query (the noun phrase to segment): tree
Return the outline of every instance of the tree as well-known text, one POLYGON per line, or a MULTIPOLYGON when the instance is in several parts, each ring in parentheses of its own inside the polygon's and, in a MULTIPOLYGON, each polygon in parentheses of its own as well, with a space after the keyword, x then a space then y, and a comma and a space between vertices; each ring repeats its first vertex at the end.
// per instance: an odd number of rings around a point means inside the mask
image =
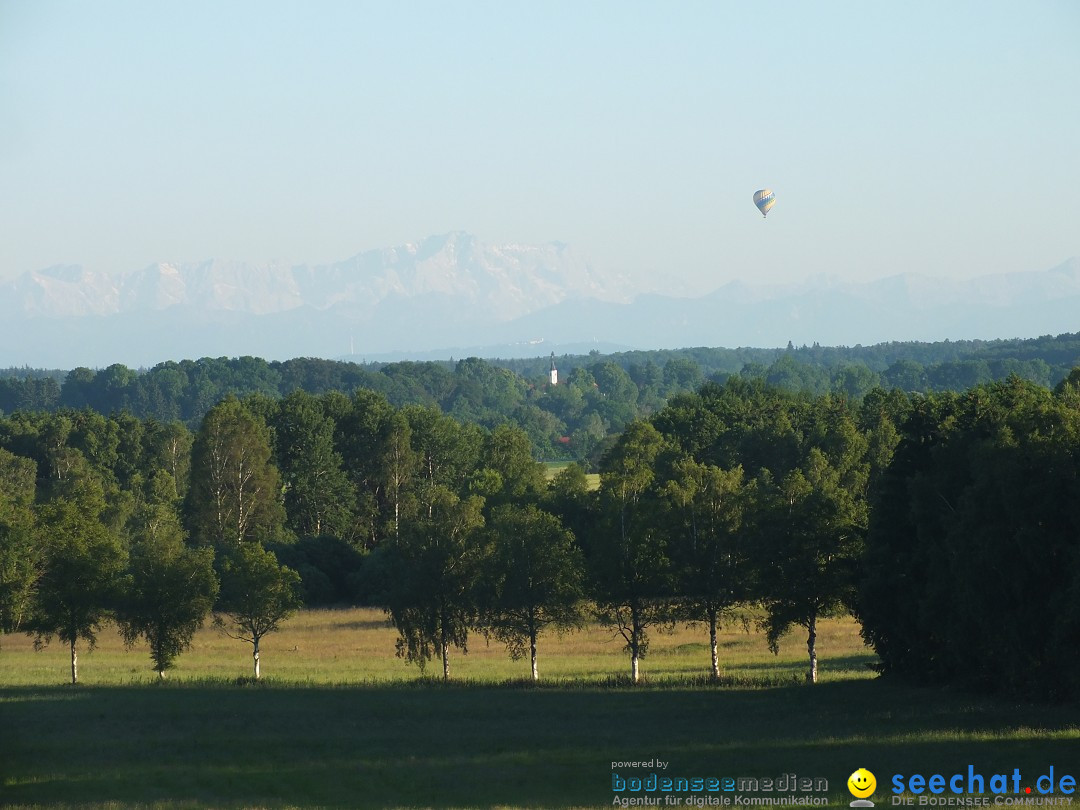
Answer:
POLYGON ((966 359, 953 362, 943 362, 928 370, 929 384, 939 390, 950 390, 961 391, 989 381, 991 377, 989 366, 985 360, 979 359, 966 359))
POLYGON ((385 398, 370 391, 357 390, 338 422, 335 434, 335 445, 341 453, 347 475, 354 488, 358 519, 362 524, 367 546, 374 548, 387 536, 396 536, 403 521, 410 517, 415 509, 414 486, 419 461, 411 443, 411 430, 404 414, 393 408, 385 398))
POLYGON ((699 365, 691 359, 675 357, 667 361, 663 369, 663 381, 666 388, 669 392, 693 390, 699 387, 703 380, 703 376, 699 365))
POLYGON ((870 525, 857 607, 864 635, 878 653, 884 670, 913 680, 1046 700, 1074 700, 1080 693, 1076 639, 1080 636, 1080 452, 1080 412, 1062 390, 1055 396, 1033 384, 1012 377, 1006 382, 977 387, 962 395, 919 398, 902 426, 902 439, 881 481, 870 525))
POLYGON ((517 407, 524 395, 524 381, 508 370, 494 366, 478 358, 471 357, 459 361, 455 367, 453 381, 454 389, 446 405, 448 411, 456 417, 486 423, 507 415, 517 407))
POLYGON ((171 497, 175 500, 182 500, 188 491, 193 436, 183 424, 175 421, 163 423, 150 419, 144 425, 146 465, 149 470, 168 474, 171 480, 171 497))
POLYGON ((300 578, 296 571, 279 564, 273 553, 255 544, 243 544, 233 550, 224 562, 221 577, 221 596, 215 611, 214 625, 230 637, 252 644, 254 679, 260 679, 260 643, 264 636, 279 629, 280 624, 287 619, 301 606, 300 590, 300 578))
POLYGON ((526 433, 532 447, 539 458, 550 459, 564 457, 568 449, 559 441, 566 433, 566 425, 555 416, 532 403, 526 403, 514 409, 510 416, 510 421, 526 433))
POLYGON ((213 567, 214 551, 209 547, 194 549, 185 546, 178 519, 171 509, 164 505, 146 506, 140 516, 141 528, 137 542, 130 556, 129 568, 117 615, 118 624, 126 643, 131 646, 140 638, 145 638, 149 645, 152 662, 161 679, 173 667, 175 659, 187 648, 214 604, 219 586, 213 567))
POLYGON ((864 398, 860 422, 860 426, 867 440, 867 460, 869 467, 869 490, 874 488, 889 465, 900 439, 898 426, 911 403, 896 389, 886 396, 899 395, 902 402, 899 408, 873 407, 882 389, 874 389, 864 398))
POLYGON ((430 499, 424 492, 438 486, 443 486, 454 492, 462 491, 470 474, 475 470, 480 456, 483 437, 482 431, 475 425, 463 424, 433 408, 409 406, 401 410, 409 425, 412 445, 417 457, 418 480, 417 487, 421 507, 430 499))
POLYGON ((918 681, 939 679, 942 673, 931 671, 944 654, 942 635, 936 631, 926 633, 928 616, 922 616, 926 585, 935 579, 930 538, 939 538, 944 534, 943 521, 948 519, 960 494, 966 474, 937 449, 952 443, 948 426, 958 423, 956 396, 948 393, 915 398, 910 412, 901 424, 902 438, 876 486, 875 506, 869 521, 866 547, 861 563, 857 610, 864 639, 875 648, 885 672, 902 674, 918 681))
POLYGON ((794 623, 807 629, 808 681, 816 684, 818 675, 817 640, 817 620, 853 604, 856 564, 862 551, 866 517, 865 499, 859 497, 859 489, 845 484, 839 472, 820 449, 811 447, 805 469, 791 471, 775 486, 769 486, 767 476, 761 479, 757 526, 759 534, 759 568, 766 611, 764 623, 770 648, 776 653, 779 640, 794 623))
MULTIPOLYGON (((764 601, 769 642, 774 651, 779 638, 794 623, 808 628, 809 679, 817 679, 816 620, 851 603, 856 560, 861 550, 867 510, 866 494, 869 472, 866 435, 858 430, 844 401, 829 396, 813 397, 776 390, 754 380, 729 379, 724 386, 704 386, 696 397, 680 398, 656 418, 676 443, 700 463, 713 464, 722 469, 742 468, 751 480, 741 532, 753 575, 741 578, 755 585, 753 596, 764 601)), ((877 450, 882 459, 891 451, 888 435, 880 434, 877 450)), ((796 370, 799 365, 786 354, 776 363, 796 370)))
POLYGON ((828 389, 829 383, 829 374, 822 366, 806 364, 796 359, 794 354, 784 353, 768 369, 765 379, 769 385, 792 392, 805 391, 817 394, 822 393, 828 389))
POLYGON ((507 503, 522 505, 537 502, 547 485, 543 466, 533 459, 528 435, 518 427, 501 424, 484 437, 479 473, 488 477, 491 485, 482 488, 488 508, 507 503))
POLYGON ((69 645, 72 684, 78 680, 77 642, 86 641, 91 651, 96 645, 96 635, 117 599, 120 579, 124 571, 126 556, 118 537, 103 524, 102 515, 106 508, 100 483, 87 473, 66 480, 53 498, 41 507, 42 526, 45 539, 45 560, 31 619, 26 626, 27 632, 36 635, 35 646, 40 648, 48 644, 54 635, 69 645))
POLYGON ((593 364, 588 368, 597 385, 586 392, 586 400, 605 421, 617 429, 631 422, 636 414, 638 390, 629 374, 613 362, 608 361, 593 364))
POLYGON ((752 574, 742 531, 743 503, 746 497, 743 486, 743 472, 741 467, 728 471, 683 457, 673 464, 663 491, 673 506, 672 524, 678 526, 678 535, 672 552, 678 571, 680 597, 687 617, 695 621, 705 621, 709 630, 712 678, 720 677, 716 631, 722 618, 736 606, 749 599, 753 592, 751 581, 752 574))
POLYGON ((235 397, 230 396, 211 409, 206 415, 193 444, 191 482, 186 501, 191 535, 200 543, 211 544, 223 549, 234 548, 246 541, 268 539, 280 532, 285 515, 281 500, 281 488, 278 470, 271 462, 269 431, 265 425, 253 417, 235 397))
POLYGON ((928 390, 928 381, 926 371, 920 363, 910 360, 902 359, 896 361, 885 370, 881 375, 883 383, 890 386, 907 392, 928 390))
POLYGON ((832 390, 855 400, 861 399, 866 393, 879 384, 880 380, 878 375, 862 363, 844 365, 834 371, 832 378, 832 390))
POLYGON ((471 496, 463 499, 443 486, 437 486, 430 493, 426 508, 407 527, 403 526, 400 535, 383 547, 380 562, 384 590, 382 600, 399 634, 397 655, 423 668, 435 654, 441 657, 445 681, 450 677, 449 650, 452 645, 467 653, 468 632, 476 617, 476 583, 480 574, 482 550, 475 534, 483 525, 482 498, 471 496))
POLYGON ((605 455, 601 472, 600 521, 588 551, 599 620, 622 636, 631 657, 631 680, 636 684, 639 680, 639 662, 648 650, 648 630, 650 626, 670 624, 672 617, 672 574, 665 533, 659 515, 655 476, 657 459, 666 444, 657 430, 646 422, 634 422, 629 425, 612 450, 605 455))
POLYGON ((523 506, 508 504, 496 508, 487 526, 491 547, 484 561, 484 595, 481 622, 498 640, 505 643, 514 661, 529 653, 533 681, 538 680, 537 641, 539 635, 547 626, 563 630, 579 626, 581 622, 580 602, 584 597, 584 561, 571 533, 564 528, 558 518, 531 505, 523 506))
POLYGON ((1054 390, 1058 400, 1075 408, 1080 406, 1080 366, 1071 369, 1068 375, 1060 381, 1054 390))
POLYGON ((555 475, 550 482, 542 500, 545 509, 559 517, 563 524, 578 538, 582 538, 590 531, 592 519, 595 518, 595 493, 590 487, 588 475, 583 467, 577 463, 570 463, 555 475))
POLYGON ((33 461, 0 449, 0 634, 17 631, 29 615, 41 566, 41 553, 36 531, 33 504, 35 493, 36 466, 33 461))
POLYGON ((274 420, 276 454, 285 487, 284 500, 290 528, 299 536, 329 535, 350 540, 354 527, 354 492, 342 467, 342 458, 334 446, 334 424, 323 412, 318 399, 302 391, 294 391, 281 402, 274 420))

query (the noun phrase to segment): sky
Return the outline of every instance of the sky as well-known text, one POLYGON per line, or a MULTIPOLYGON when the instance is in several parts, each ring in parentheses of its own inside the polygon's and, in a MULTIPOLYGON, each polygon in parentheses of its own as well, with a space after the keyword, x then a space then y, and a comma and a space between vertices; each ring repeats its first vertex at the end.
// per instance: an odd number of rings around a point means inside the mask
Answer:
POLYGON ((636 2, 632 0, 439 2, 75 2, 0 0, 0 280, 61 263, 107 272, 129 272, 159 261, 196 261, 209 258, 317 264, 461 229, 491 243, 566 242, 595 266, 643 288, 702 294, 732 280, 785 283, 820 276, 866 281, 908 271, 951 277, 1048 269, 1080 253, 1080 4, 1074 0, 912 0, 903 4, 840 0, 812 2, 636 2), (775 190, 777 203, 764 222, 750 198, 762 186, 775 190))

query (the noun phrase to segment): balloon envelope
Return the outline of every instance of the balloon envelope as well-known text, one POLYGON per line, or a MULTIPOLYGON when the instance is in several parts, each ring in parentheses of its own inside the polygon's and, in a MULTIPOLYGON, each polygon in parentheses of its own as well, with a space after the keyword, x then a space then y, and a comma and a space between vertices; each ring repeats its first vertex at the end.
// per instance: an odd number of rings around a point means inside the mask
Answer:
POLYGON ((775 202, 775 195, 771 189, 762 189, 755 192, 753 196, 754 203, 761 212, 764 218, 775 202))

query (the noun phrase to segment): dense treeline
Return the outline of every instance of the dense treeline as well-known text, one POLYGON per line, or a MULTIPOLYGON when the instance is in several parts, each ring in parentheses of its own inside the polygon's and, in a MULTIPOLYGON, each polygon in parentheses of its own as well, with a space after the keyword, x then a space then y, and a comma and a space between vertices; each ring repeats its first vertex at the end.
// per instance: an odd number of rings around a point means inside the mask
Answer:
POLYGON ((359 388, 383 394, 393 406, 412 404, 435 406, 458 419, 490 428, 509 422, 525 429, 539 458, 580 460, 595 468, 601 454, 630 421, 652 417, 674 394, 695 390, 704 380, 722 381, 730 376, 759 378, 776 387, 821 395, 832 393, 856 399, 878 386, 911 392, 958 391, 1014 375, 1047 387, 1057 384, 1080 359, 1080 334, 1066 334, 1029 340, 888 343, 865 347, 789 346, 785 349, 709 348, 558 357, 560 386, 548 385, 549 359, 434 362, 362 364, 306 358, 269 362, 253 357, 169 361, 139 372, 118 364, 98 371, 80 367, 69 372, 18 369, 0 370, 0 412, 91 408, 105 415, 126 410, 138 417, 167 422, 178 420, 194 430, 212 406, 228 395, 282 397, 297 389, 316 394, 337 391, 348 394, 359 388))
POLYGON ((683 397, 661 413, 667 423, 632 422, 603 458, 599 490, 588 487, 583 469, 574 465, 549 484, 523 429, 503 424, 488 430, 419 404, 396 407, 372 391, 343 394, 228 397, 210 409, 194 435, 181 423, 102 415, 90 409, 16 414, 0 422, 0 469, 13 483, 3 501, 5 551, 21 573, 4 581, 4 627, 27 629, 44 642, 55 636, 70 646, 75 679, 78 642, 91 643, 106 614, 116 616, 128 641, 146 637, 157 671, 165 672, 210 609, 236 624, 246 617, 245 637, 258 653, 257 606, 238 603, 276 593, 273 615, 284 615, 299 602, 356 601, 385 605, 401 635, 401 655, 420 664, 438 657, 448 677, 451 649, 467 649, 470 632, 485 632, 536 663, 538 638, 546 627, 570 628, 582 622, 583 602, 625 639, 635 681, 650 629, 682 619, 705 620, 713 639, 713 672, 718 674, 714 632, 731 608, 752 601, 765 604, 772 641, 793 622, 808 628, 811 675, 815 676, 814 622, 845 602, 843 575, 811 559, 822 542, 850 570, 865 518, 866 440, 842 399, 801 397, 738 379, 683 397), (815 509, 844 523, 838 532, 799 527, 815 509), (769 571, 798 572, 798 589, 787 589, 769 571), (720 433, 699 434, 705 425, 727 425, 720 433), (249 585, 260 567, 267 570, 258 588, 249 585), (790 565, 777 567, 777 548, 790 565))
POLYGON ((547 371, 536 379, 526 379, 506 369, 472 357, 455 363, 411 362, 371 366, 306 358, 270 363, 257 358, 241 357, 164 363, 140 373, 118 364, 96 372, 82 367, 69 372, 59 390, 53 379, 18 378, 0 379, 0 411, 76 409, 90 408, 104 415, 123 411, 164 422, 180 421, 194 430, 213 405, 227 396, 262 395, 276 399, 298 390, 318 394, 335 391, 349 394, 358 389, 379 393, 395 406, 414 405, 436 407, 459 420, 486 427, 512 423, 525 430, 538 456, 551 459, 589 459, 606 437, 616 434, 631 420, 660 408, 665 398, 675 392, 692 389, 704 379, 696 367, 685 368, 675 360, 641 389, 626 371, 610 361, 598 360, 564 375, 557 386, 549 385, 547 371))
MULTIPOLYGON (((633 367, 664 366, 671 360, 687 361, 697 366, 703 378, 722 379, 729 375, 752 373, 758 375, 785 356, 801 367, 810 366, 831 373, 846 366, 864 366, 879 377, 887 388, 912 370, 929 376, 904 390, 961 390, 969 386, 958 377, 974 368, 978 383, 1004 379, 1011 373, 1045 384, 1059 382, 1080 360, 1080 334, 1067 333, 1030 339, 971 340, 928 342, 907 341, 853 346, 789 345, 785 348, 690 348, 686 349, 618 352, 602 356, 629 371, 633 367)), ((491 361, 529 378, 542 375, 548 366, 545 358, 491 361)), ((594 361, 594 356, 567 356, 559 359, 560 368, 568 371, 594 361)))
MULTIPOLYGON (((652 634, 684 620, 699 623, 711 641, 713 678, 721 672, 715 632, 739 607, 756 606, 771 646, 793 625, 805 632, 809 680, 817 679, 816 623, 824 616, 855 609, 888 671, 980 687, 1064 697, 1080 692, 1075 657, 1080 587, 1080 370, 1054 391, 1020 379, 927 396, 874 387, 861 397, 789 391, 740 375, 673 396, 648 419, 631 419, 600 455, 598 489, 575 463, 548 482, 528 431, 508 422, 486 427, 447 414, 434 404, 396 405, 375 391, 231 395, 211 406, 193 434, 182 422, 81 410, 21 412, 0 420, 0 620, 2 627, 69 644, 75 680, 79 644, 92 644, 104 619, 113 617, 128 640, 147 639, 156 671, 165 673, 210 612, 222 630, 251 644, 258 675, 260 640, 301 604, 349 602, 384 606, 399 633, 399 655, 422 666, 434 658, 449 678, 452 654, 478 632, 505 644, 511 655, 530 657, 535 678, 545 629, 572 629, 592 614, 624 639, 633 681, 652 634)), ((512 374, 464 360, 470 374, 512 374)))
POLYGON ((959 393, 916 400, 904 421, 894 459, 883 475, 871 522, 858 610, 866 638, 876 647, 885 669, 923 682, 960 684, 980 690, 1035 694, 1061 700, 1080 695, 1080 371, 1076 369, 1053 393, 1016 379, 959 393))

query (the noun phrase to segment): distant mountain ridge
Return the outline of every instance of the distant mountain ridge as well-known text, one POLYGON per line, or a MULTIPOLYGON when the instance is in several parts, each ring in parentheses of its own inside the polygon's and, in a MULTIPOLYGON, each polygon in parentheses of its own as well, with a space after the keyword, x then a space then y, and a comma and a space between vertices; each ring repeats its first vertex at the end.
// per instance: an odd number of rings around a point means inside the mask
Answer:
POLYGON ((460 231, 389 249, 368 251, 341 262, 318 266, 209 260, 195 263, 158 263, 136 271, 113 275, 89 271, 77 266, 58 266, 27 273, 0 289, 0 299, 22 315, 52 317, 103 316, 168 309, 177 306, 265 315, 307 307, 322 310, 345 304, 371 308, 390 298, 447 294, 463 305, 487 307, 503 321, 576 295, 608 300, 625 296, 610 279, 604 280, 565 244, 523 245, 490 245, 460 231))
POLYGON ((535 356, 565 345, 654 349, 707 346, 862 345, 888 341, 1026 337, 1080 331, 1080 259, 1073 258, 1050 270, 984 276, 960 281, 907 273, 865 283, 815 277, 790 285, 756 285, 738 280, 696 299, 633 292, 622 278, 598 271, 565 244, 490 245, 466 233, 452 233, 389 249, 368 251, 341 262, 318 266, 212 261, 184 264, 161 263, 113 277, 69 265, 28 273, 0 287, 0 366, 101 367, 117 362, 135 367, 184 358, 251 355, 275 360, 303 356, 358 359, 421 356, 535 356))
POLYGON ((924 341, 1029 337, 1080 330, 1080 259, 1073 258, 1050 270, 984 276, 958 281, 908 273, 869 282, 850 282, 816 277, 795 285, 752 285, 736 280, 700 298, 682 299, 653 294, 637 296, 629 305, 573 299, 516 319, 502 335, 509 340, 514 334, 555 334, 562 342, 579 342, 591 338, 646 349, 696 346, 731 347, 776 347, 788 344, 865 345, 890 341, 924 341))

